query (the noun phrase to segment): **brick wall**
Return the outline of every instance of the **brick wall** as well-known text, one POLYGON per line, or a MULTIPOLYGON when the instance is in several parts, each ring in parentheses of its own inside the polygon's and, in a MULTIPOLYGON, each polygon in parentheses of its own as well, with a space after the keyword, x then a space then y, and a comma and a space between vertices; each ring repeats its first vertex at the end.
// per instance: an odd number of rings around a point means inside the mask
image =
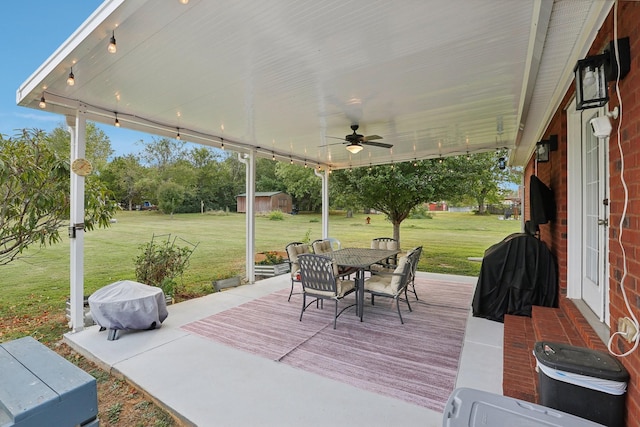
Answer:
MULTIPOLYGON (((640 317, 640 81, 640 2, 620 1, 618 15, 618 38, 630 37, 632 63, 630 72, 619 84, 623 108, 623 118, 620 134, 624 163, 621 159, 618 147, 617 119, 612 122, 614 129, 609 140, 610 204, 609 255, 610 267, 610 324, 615 328, 619 317, 628 316, 620 284, 624 271, 622 252, 618 240, 620 233, 620 221, 624 207, 624 189, 620 178, 623 162, 629 195, 629 202, 623 224, 622 243, 626 252, 628 273, 623 282, 634 314, 640 317)), ((559 140, 558 151, 552 152, 550 162, 538 164, 538 177, 554 190, 557 207, 557 219, 553 223, 541 225, 541 237, 558 259, 560 293, 566 293, 567 283, 567 140, 567 120, 564 108, 573 97, 573 87, 571 87, 549 125, 544 137, 557 133, 559 140)), ((640 348, 621 360, 631 375, 627 397, 627 426, 640 426, 640 348)), ((613 38, 613 9, 596 37, 589 54, 598 54, 613 38)), ((616 338, 613 343, 614 350, 621 354, 631 349, 631 344, 616 338)), ((609 110, 618 105, 615 89, 615 84, 611 84, 609 110)), ((525 168, 525 184, 534 170, 533 158, 525 168)), ((525 189, 525 201, 529 192, 525 189)), ((528 209, 524 216, 528 219, 528 209)))

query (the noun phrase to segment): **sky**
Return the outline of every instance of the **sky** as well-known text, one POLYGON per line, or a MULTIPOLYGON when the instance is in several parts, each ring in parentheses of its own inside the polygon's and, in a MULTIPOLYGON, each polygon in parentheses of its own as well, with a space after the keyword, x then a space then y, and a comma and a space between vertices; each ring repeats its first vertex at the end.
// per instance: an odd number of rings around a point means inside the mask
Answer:
MULTIPOLYGON (((40 129, 49 131, 59 126, 66 128, 64 117, 60 115, 17 106, 16 101, 16 91, 38 68, 101 4, 103 0, 29 0, 11 1, 3 0, 0 4, 0 14, 3 18, 0 27, 0 133, 5 137, 15 136, 21 128, 40 129)), ((135 143, 141 139, 150 141, 154 136, 101 124, 97 126, 106 133, 110 140, 116 156, 140 152, 142 147, 135 143)))

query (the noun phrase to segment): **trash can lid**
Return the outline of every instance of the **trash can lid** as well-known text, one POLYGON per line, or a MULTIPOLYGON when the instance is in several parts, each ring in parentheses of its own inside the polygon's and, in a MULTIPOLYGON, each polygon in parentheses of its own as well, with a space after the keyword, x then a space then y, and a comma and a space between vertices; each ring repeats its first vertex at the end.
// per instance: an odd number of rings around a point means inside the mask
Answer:
POLYGON ((541 341, 535 343, 534 348, 534 354, 538 362, 543 365, 554 369, 613 381, 626 382, 629 378, 629 373, 619 361, 611 355, 604 352, 581 347, 573 346, 567 344, 541 341))

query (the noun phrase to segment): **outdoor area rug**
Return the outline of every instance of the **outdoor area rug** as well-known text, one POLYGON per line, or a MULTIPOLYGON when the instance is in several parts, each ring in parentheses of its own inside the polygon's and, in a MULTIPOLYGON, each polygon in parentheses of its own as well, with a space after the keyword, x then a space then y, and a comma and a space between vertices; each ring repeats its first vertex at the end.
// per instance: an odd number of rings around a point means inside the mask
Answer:
MULTIPOLYGON (((441 412, 454 386, 473 289, 474 285, 422 279, 416 279, 416 288, 420 301, 409 295, 413 312, 409 312, 405 302, 400 303, 405 324, 401 324, 395 306, 391 299, 378 297, 372 307, 369 297, 365 303, 364 323, 355 314, 355 307, 347 310, 338 318, 337 329, 333 329, 334 302, 326 301, 322 310, 310 305, 299 322, 302 295, 294 295, 288 303, 288 288, 183 326, 184 330, 238 349, 277 361, 370 391, 402 400, 441 412)), ((354 302, 353 294, 341 301, 342 306, 354 302)))

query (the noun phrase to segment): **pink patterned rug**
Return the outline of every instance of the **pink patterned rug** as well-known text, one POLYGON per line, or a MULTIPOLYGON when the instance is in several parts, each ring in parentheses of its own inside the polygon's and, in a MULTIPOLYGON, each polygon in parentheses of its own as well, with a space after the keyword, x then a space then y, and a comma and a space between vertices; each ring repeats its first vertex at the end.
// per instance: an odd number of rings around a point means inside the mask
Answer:
MULTIPOLYGON (((401 325, 395 306, 389 298, 376 298, 376 305, 372 307, 368 298, 365 304, 364 322, 360 322, 355 313, 355 307, 347 310, 338 318, 337 329, 333 329, 333 302, 326 302, 323 310, 311 305, 299 322, 302 296, 297 294, 287 303, 288 290, 282 290, 183 326, 185 330, 212 340, 370 391, 399 399, 435 410, 441 411, 454 388, 457 371, 473 289, 473 285, 421 279, 416 279, 416 288, 421 301, 409 296, 413 311, 409 312, 405 303, 401 302, 401 310, 406 324, 401 325)), ((342 306, 353 303, 353 294, 341 302, 342 306)))

